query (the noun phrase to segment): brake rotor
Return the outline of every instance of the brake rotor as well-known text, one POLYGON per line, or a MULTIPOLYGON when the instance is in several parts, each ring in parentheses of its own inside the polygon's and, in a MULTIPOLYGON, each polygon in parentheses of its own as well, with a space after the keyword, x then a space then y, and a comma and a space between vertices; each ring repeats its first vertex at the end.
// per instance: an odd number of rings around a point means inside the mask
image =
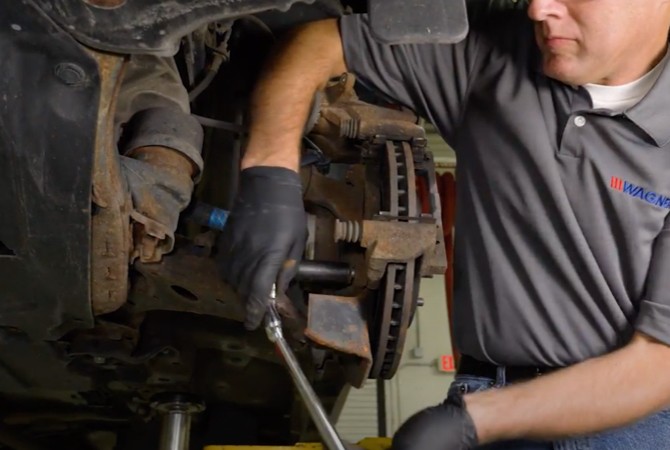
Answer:
MULTIPOLYGON (((401 358, 407 331, 417 305, 418 291, 415 287, 419 275, 416 269, 416 261, 406 263, 389 263, 380 287, 370 325, 373 362, 369 377, 388 379, 395 374, 401 358)), ((400 221, 419 216, 413 156, 408 142, 389 141, 386 145, 386 189, 382 189, 382 203, 387 209, 386 213, 390 220, 400 221)))

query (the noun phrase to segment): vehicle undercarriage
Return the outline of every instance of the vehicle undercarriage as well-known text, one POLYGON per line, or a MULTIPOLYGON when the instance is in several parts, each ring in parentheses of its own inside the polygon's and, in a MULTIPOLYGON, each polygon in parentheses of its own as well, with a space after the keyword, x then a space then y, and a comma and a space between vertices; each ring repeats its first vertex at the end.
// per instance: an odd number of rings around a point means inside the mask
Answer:
MULTIPOLYGON (((0 54, 5 56, 0 123, 0 202, 5 210, 0 224, 0 448, 140 449, 156 442, 162 406, 177 393, 199 411, 193 426, 192 449, 207 444, 285 444, 315 437, 315 432, 283 366, 263 330, 248 332, 243 328, 244 308, 240 298, 218 277, 216 238, 222 226, 202 220, 213 212, 225 214, 232 204, 245 142, 249 95, 265 55, 282 31, 304 21, 339 15, 363 6, 335 1, 300 2, 292 0, 159 2, 138 0, 33 0, 8 3, 0 19, 0 54), (204 170, 175 233, 173 250, 145 263, 134 253, 138 238, 130 193, 122 175, 114 117, 119 91, 130 54, 173 55, 191 97, 191 109, 205 129, 204 170)), ((444 273, 446 262, 434 164, 418 116, 406 109, 374 96, 345 73, 317 96, 305 133, 301 173, 310 236, 297 278, 278 303, 289 339, 325 408, 336 417, 349 385, 359 387, 368 379, 391 378, 398 366, 407 330, 418 305, 420 277, 444 273)))

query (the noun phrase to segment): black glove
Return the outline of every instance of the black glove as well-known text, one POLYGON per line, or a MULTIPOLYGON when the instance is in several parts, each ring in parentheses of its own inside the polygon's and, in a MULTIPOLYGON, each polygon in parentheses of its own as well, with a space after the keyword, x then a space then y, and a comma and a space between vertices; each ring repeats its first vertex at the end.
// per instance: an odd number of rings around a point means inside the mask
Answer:
POLYGON ((307 233, 306 215, 303 207, 301 179, 296 172, 286 168, 261 166, 244 169, 241 174, 239 190, 218 245, 220 269, 224 280, 231 285, 246 302, 247 315, 245 323, 246 329, 254 329, 259 326, 265 315, 272 286, 276 281, 278 292, 284 292, 297 270, 297 264, 302 259, 307 233))
MULTIPOLYGON (((176 166, 157 164, 120 155, 120 165, 127 182, 133 202, 133 210, 130 214, 134 224, 134 241, 131 259, 139 258, 143 262, 159 262, 163 255, 172 251, 174 244, 174 233, 177 227, 180 213, 189 204, 194 186, 190 174, 176 166)), ((184 164, 191 164, 184 158, 184 164)))
POLYGON ((427 408, 413 415, 402 425, 393 438, 392 445, 392 450, 467 450, 477 446, 478 440, 473 422, 465 407, 462 396, 458 393, 449 396, 445 402, 437 406, 427 408))

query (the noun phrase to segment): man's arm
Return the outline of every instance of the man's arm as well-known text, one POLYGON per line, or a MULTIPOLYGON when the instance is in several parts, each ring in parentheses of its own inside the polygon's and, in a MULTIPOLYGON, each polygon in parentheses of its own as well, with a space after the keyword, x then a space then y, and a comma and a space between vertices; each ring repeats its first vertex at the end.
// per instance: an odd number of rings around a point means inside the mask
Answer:
POLYGON ((297 171, 299 164, 300 140, 314 94, 319 89, 324 87, 329 78, 336 76, 346 71, 337 19, 329 19, 302 26, 291 32, 280 49, 270 61, 257 86, 252 97, 250 138, 242 164, 242 169, 254 166, 273 166, 282 167, 297 171))
POLYGON ((548 439, 596 432, 628 424, 670 405, 670 347, 638 332, 628 345, 610 354, 583 362, 537 379, 501 389, 465 395, 466 407, 475 424, 480 443, 519 438, 548 439))
POLYGON ((303 205, 301 180, 298 174, 300 157, 300 141, 311 103, 317 89, 325 85, 330 77, 346 71, 337 20, 327 20, 303 26, 291 33, 271 59, 255 89, 252 99, 250 138, 242 161, 239 188, 225 228, 219 239, 218 248, 221 275, 245 301, 246 307, 245 327, 255 329, 260 325, 266 312, 272 285, 276 284, 278 292, 284 292, 297 270, 297 264, 303 256, 307 232, 307 221, 303 205))

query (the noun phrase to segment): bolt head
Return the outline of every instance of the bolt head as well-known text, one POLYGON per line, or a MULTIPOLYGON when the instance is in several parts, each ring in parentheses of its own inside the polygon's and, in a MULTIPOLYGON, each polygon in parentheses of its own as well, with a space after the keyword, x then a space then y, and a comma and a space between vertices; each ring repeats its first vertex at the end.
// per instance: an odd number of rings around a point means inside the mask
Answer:
POLYGON ((72 87, 80 87, 87 84, 88 80, 86 73, 82 67, 73 63, 58 63, 54 69, 54 73, 58 79, 66 85, 72 87))

